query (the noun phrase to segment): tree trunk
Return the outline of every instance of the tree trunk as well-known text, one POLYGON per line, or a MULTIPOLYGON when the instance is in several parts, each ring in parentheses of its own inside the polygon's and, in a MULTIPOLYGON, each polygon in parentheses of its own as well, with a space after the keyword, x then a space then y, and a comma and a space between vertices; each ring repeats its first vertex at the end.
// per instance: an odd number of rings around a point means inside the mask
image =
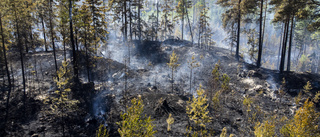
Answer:
POLYGON ((64 61, 66 61, 66 44, 65 39, 66 39, 64 35, 63 36, 63 46, 64 50, 63 48, 64 52, 64 61))
POLYGON ((183 3, 182 14, 181 22, 182 26, 181 25, 182 29, 181 36, 182 34, 181 39, 181 40, 185 39, 183 38, 184 26, 184 17, 185 9, 185 5, 184 1, 186 0, 182 0, 183 3))
MULTIPOLYGON (((52 16, 53 12, 52 7, 52 2, 54 1, 50 0, 49 5, 50 5, 50 9, 49 18, 50 26, 51 40, 53 48, 53 52, 55 65, 56 73, 58 72, 58 69, 56 55, 55 45, 53 31, 52 16)), ((59 81, 59 77, 57 77, 58 79, 59 81)))
POLYGON ((174 81, 173 77, 174 69, 172 67, 172 94, 173 92, 174 81))
POLYGON ((128 25, 127 20, 127 0, 123 0, 124 2, 124 16, 125 22, 124 27, 125 35, 124 33, 125 37, 125 41, 127 41, 127 23, 128 25))
POLYGON ((43 16, 43 14, 41 18, 42 26, 43 34, 44 38, 45 50, 47 53, 48 49, 48 48, 46 40, 46 36, 44 24, 43 16))
POLYGON ((261 0, 260 13, 260 18, 259 20, 260 24, 260 28, 259 41, 259 49, 258 54, 257 67, 260 67, 261 65, 262 50, 263 45, 262 34, 263 36, 262 25, 263 21, 262 23, 263 8, 263 0, 261 0))
POLYGON ((282 49, 281 59, 280 66, 280 72, 281 74, 284 70, 285 58, 286 51, 287 41, 288 36, 289 24, 289 19, 290 18, 286 19, 285 27, 284 38, 282 49))
POLYGON ((31 46, 32 48, 34 44, 32 31, 32 27, 33 26, 29 25, 30 33, 31 46))
POLYGON ((75 47, 73 32, 72 17, 72 4, 71 0, 69 0, 69 14, 70 30, 70 37, 71 43, 73 54, 73 60, 72 58, 74 73, 75 83, 78 83, 79 82, 78 73, 77 55, 76 50, 75 52, 75 47))
POLYGON ((193 35, 192 31, 189 17, 187 8, 186 7, 186 12, 189 26, 191 36, 192 40, 192 45, 194 41, 193 40, 193 35))
POLYGON ((193 96, 192 87, 192 68, 190 71, 190 92, 193 96))
POLYGON ((140 16, 141 4, 140 0, 138 0, 138 22, 139 36, 139 40, 140 42, 142 38, 141 37, 141 30, 142 32, 141 27, 141 20, 140 16))
POLYGON ((87 41, 87 34, 85 31, 85 41, 84 41, 86 56, 86 62, 87 72, 88 82, 91 82, 90 77, 89 62, 88 49, 86 39, 87 41))
POLYGON ((240 29, 241 23, 240 25, 241 21, 241 8, 240 10, 241 6, 240 8, 241 0, 239 0, 238 5, 238 25, 237 38, 236 53, 236 59, 239 60, 239 51, 240 37, 240 29))
POLYGON ((130 33, 130 38, 131 42, 133 38, 132 29, 132 19, 131 6, 131 1, 129 1, 129 23, 130 21, 129 25, 130 23, 129 27, 130 31, 129 29, 130 33))
POLYGON ((281 29, 280 35, 281 33, 280 39, 278 53, 277 65, 277 69, 281 70, 280 69, 279 67, 280 61, 280 54, 281 48, 283 37, 283 33, 282 33, 284 30, 283 23, 281 29))
MULTIPOLYGON (((17 39, 18 43, 17 44, 19 48, 20 57, 21 65, 22 76, 23 82, 23 87, 24 97, 23 101, 25 105, 26 95, 26 87, 24 68, 24 62, 23 57, 24 59, 23 53, 23 49, 21 41, 19 28, 18 19, 16 11, 14 11, 15 13, 16 28, 17 34, 17 39)), ((13 6, 15 6, 14 4, 13 6)))
POLYGON ((290 71, 291 61, 291 53, 292 43, 292 39, 294 34, 293 33, 293 27, 294 21, 293 23, 294 19, 294 15, 291 19, 291 27, 290 32, 289 47, 288 52, 287 67, 287 71, 290 71))
POLYGON ((10 74, 8 66, 6 50, 5 45, 4 35, 2 22, 2 15, 0 12, 0 20, 1 32, 2 42, 3 54, 5 63, 5 67, 7 75, 8 81, 8 89, 9 87, 8 92, 6 106, 6 111, 5 122, 4 124, 5 126, 8 118, 9 108, 9 104, 11 89, 11 81, 10 74))
POLYGON ((157 22, 156 20, 157 24, 156 29, 157 27, 156 32, 156 41, 158 41, 158 37, 159 23, 159 1, 157 1, 157 22))
POLYGON ((262 38, 262 44, 264 41, 265 27, 266 20, 266 16, 268 4, 268 0, 266 0, 266 7, 264 13, 265 11, 264 15, 265 13, 264 17, 263 26, 263 32, 262 35, 263 33, 262 38))

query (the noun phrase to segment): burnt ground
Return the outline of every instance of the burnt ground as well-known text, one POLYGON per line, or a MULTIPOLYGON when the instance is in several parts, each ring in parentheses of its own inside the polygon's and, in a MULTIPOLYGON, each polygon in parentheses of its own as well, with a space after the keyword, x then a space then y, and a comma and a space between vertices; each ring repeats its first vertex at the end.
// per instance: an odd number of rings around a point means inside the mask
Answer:
MULTIPOLYGON (((95 136, 95 132, 99 124, 105 124, 112 136, 119 136, 116 122, 120 121, 120 113, 125 110, 124 106, 128 104, 128 100, 141 95, 145 106, 144 114, 152 117, 156 132, 155 136, 185 136, 187 125, 192 124, 185 113, 186 103, 192 95, 190 90, 188 60, 194 55, 201 65, 193 71, 192 91, 193 93, 201 83, 209 96, 217 91, 210 89, 210 82, 211 72, 215 64, 220 61, 220 74, 226 73, 230 78, 230 90, 221 94, 219 104, 209 104, 210 116, 214 119, 207 126, 217 137, 225 126, 228 132, 240 136, 253 136, 253 130, 254 122, 267 119, 271 116, 277 116, 277 120, 285 116, 291 119, 295 110, 303 104, 294 104, 294 99, 307 81, 311 81, 313 89, 312 94, 304 95, 303 100, 320 90, 320 80, 318 74, 287 72, 280 75, 278 71, 261 68, 245 63, 241 59, 239 63, 228 50, 220 48, 214 48, 210 50, 195 48, 178 41, 168 40, 163 43, 149 41, 138 44, 132 48, 130 64, 124 64, 123 60, 115 57, 97 59, 94 66, 90 68, 91 78, 94 82, 88 84, 85 64, 80 67, 80 76, 82 83, 75 86, 77 91, 74 95, 80 102, 78 111, 71 115, 65 120, 66 126, 65 132, 67 136, 95 136), (174 75, 174 92, 171 91, 171 72, 166 64, 173 50, 178 54, 180 65, 174 75), (172 130, 168 132, 166 120, 170 112, 175 120, 172 126, 172 130), (278 92, 283 77, 286 79, 285 95, 281 97, 278 92), (244 97, 250 97, 253 101, 250 112, 243 104, 244 97), (126 66, 128 67, 128 75, 124 75, 126 66), (123 93, 127 93, 126 99, 123 98, 123 93), (124 92, 126 86, 128 92, 124 92)), ((23 97, 20 64, 19 58, 15 56, 10 57, 14 71, 15 85, 10 97, 8 121, 4 130, 4 122, 6 107, 7 92, 1 92, 0 110, 1 132, 0 136, 62 136, 61 121, 43 113, 47 106, 42 101, 56 89, 54 81, 54 65, 52 52, 39 52, 27 54, 25 59, 28 65, 26 70, 27 82, 27 94, 26 103, 22 103, 23 97), (36 74, 32 73, 36 70, 36 74)), ((63 51, 57 51, 59 67, 63 58, 63 51)), ((79 53, 81 65, 86 63, 84 53, 79 53)), ((284 123, 278 123, 276 129, 280 129, 284 123)), ((126 51, 126 47, 119 46, 119 50, 126 51)), ((275 132, 280 135, 279 130, 275 132)))

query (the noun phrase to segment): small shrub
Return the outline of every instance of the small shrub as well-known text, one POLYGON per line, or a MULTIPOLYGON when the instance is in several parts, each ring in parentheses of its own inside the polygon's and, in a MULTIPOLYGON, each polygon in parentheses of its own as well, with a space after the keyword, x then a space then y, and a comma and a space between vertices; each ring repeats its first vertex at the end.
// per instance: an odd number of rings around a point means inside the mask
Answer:
POLYGON ((119 133, 121 137, 133 136, 134 137, 151 137, 156 131, 152 128, 156 127, 151 123, 153 121, 150 116, 145 118, 142 117, 143 108, 144 108, 143 102, 142 101, 140 96, 138 99, 135 98, 131 100, 132 107, 127 107, 127 113, 123 113, 120 115, 122 119, 122 121, 116 123, 121 127, 118 130, 119 133))
POLYGON ((308 101, 310 100, 308 98, 304 103, 303 107, 298 109, 296 113, 292 119, 285 125, 282 127, 280 131, 283 136, 288 137, 316 137, 320 136, 320 134, 318 130, 319 115, 320 115, 319 113, 315 111, 315 107, 312 101, 308 101))
POLYGON ((168 119, 166 121, 168 125, 167 127, 167 131, 170 131, 171 129, 170 125, 174 123, 174 118, 173 118, 171 113, 170 112, 168 119))
POLYGON ((96 132, 96 137, 109 137, 109 135, 107 131, 107 128, 102 124, 100 124, 99 128, 96 132))

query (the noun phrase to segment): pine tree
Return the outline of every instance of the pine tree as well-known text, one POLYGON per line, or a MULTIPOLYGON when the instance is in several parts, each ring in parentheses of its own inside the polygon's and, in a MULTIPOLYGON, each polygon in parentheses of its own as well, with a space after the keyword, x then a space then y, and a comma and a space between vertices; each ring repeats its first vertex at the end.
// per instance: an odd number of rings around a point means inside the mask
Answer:
POLYGON ((190 98, 189 101, 187 103, 186 112, 189 118, 189 120, 195 123, 195 126, 188 126, 187 129, 187 135, 198 136, 207 136, 211 134, 212 133, 208 133, 209 131, 210 130, 206 129, 206 125, 212 121, 212 119, 209 115, 208 105, 209 107, 207 96, 203 93, 205 92, 203 88, 202 90, 202 85, 200 84, 198 89, 197 92, 197 97, 193 96, 192 101, 190 98), (192 132, 193 130, 193 134, 192 132))
POLYGON ((59 8, 58 15, 59 20, 57 28, 59 33, 61 34, 62 38, 63 47, 64 55, 64 61, 66 61, 66 49, 67 43, 70 43, 70 37, 69 39, 68 35, 70 32, 68 30, 69 27, 68 22, 68 9, 65 5, 69 4, 64 0, 60 0, 57 6, 58 10, 59 8))
POLYGON ((10 10, 9 13, 11 14, 10 19, 11 20, 13 25, 14 25, 14 32, 16 35, 15 40, 15 44, 19 50, 20 59, 21 65, 22 78, 23 88, 23 92, 24 96, 23 101, 25 104, 27 94, 26 91, 26 85, 25 72, 24 53, 24 48, 26 48, 27 41, 26 34, 21 29, 27 26, 26 21, 30 13, 29 11, 28 13, 29 8, 28 3, 31 3, 31 1, 16 0, 12 0, 8 3, 9 5, 10 10), (23 35, 25 39, 25 44, 24 42, 25 47, 23 47, 23 43, 22 41, 23 35))
POLYGON ((192 73, 194 72, 192 72, 194 68, 196 68, 200 66, 199 62, 196 61, 194 55, 190 58, 192 59, 188 61, 189 66, 188 66, 190 69, 190 93, 192 93, 193 95, 192 88, 192 73))
MULTIPOLYGON (((191 1, 187 0, 179 0, 178 3, 177 7, 176 5, 176 10, 177 16, 175 17, 181 19, 181 38, 183 41, 184 37, 183 39, 184 31, 184 20, 186 15, 188 15, 187 10, 187 9, 192 8, 192 6, 191 1)), ((190 26, 190 23, 189 24, 190 26)))
POLYGON ((69 75, 71 75, 70 70, 68 67, 68 63, 64 61, 63 61, 62 65, 58 71, 57 73, 57 77, 54 78, 54 82, 55 81, 58 88, 59 89, 55 91, 53 96, 51 96, 46 99, 45 99, 44 103, 49 105, 50 106, 46 113, 53 115, 61 120, 63 135, 64 137, 64 132, 65 118, 69 116, 68 115, 77 111, 77 105, 80 101, 73 99, 72 100, 70 96, 71 94, 71 88, 70 90, 71 85, 71 81, 69 81, 73 78, 69 75))
POLYGON ((54 11, 57 10, 53 8, 55 8, 55 2, 53 0, 49 0, 48 4, 49 6, 47 12, 49 13, 49 17, 48 19, 49 23, 45 23, 49 26, 46 27, 50 28, 51 44, 52 42, 53 53, 55 65, 56 73, 58 70, 58 68, 56 54, 55 38, 56 37, 57 37, 55 33, 54 27, 56 26, 55 20, 56 18, 55 19, 55 15, 54 11))
POLYGON ((199 20, 198 41, 198 45, 201 49, 203 46, 208 49, 209 45, 210 44, 212 43, 210 42, 209 42, 208 38, 211 38, 213 34, 212 30, 211 32, 209 21, 210 19, 207 14, 208 14, 208 12, 209 8, 205 7, 201 10, 199 20))
POLYGON ((242 15, 242 9, 241 5, 245 5, 248 3, 243 3, 242 0, 218 0, 217 3, 218 4, 226 9, 225 13, 222 14, 223 20, 223 25, 224 29, 229 29, 230 27, 228 26, 233 26, 236 22, 237 24, 237 31, 236 38, 237 36, 236 45, 236 57, 239 61, 239 54, 240 36, 241 19, 242 15), (235 4, 236 3, 238 4, 235 4))
POLYGON ((173 94, 174 77, 174 72, 177 68, 178 66, 179 68, 180 64, 178 64, 178 61, 179 57, 175 54, 174 50, 170 56, 170 62, 168 63, 167 64, 171 70, 171 78, 172 82, 171 80, 172 86, 172 91, 171 91, 173 94))
POLYGON ((6 8, 8 7, 8 1, 4 1, 6 0, 0 2, 0 11, 1 9, 0 16, 0 26, 1 36, 2 50, 3 54, 2 52, 5 68, 5 70, 7 74, 8 86, 8 91, 6 104, 6 108, 5 125, 7 120, 9 112, 9 103, 11 92, 12 85, 11 80, 8 64, 7 56, 7 52, 8 44, 10 44, 9 39, 11 36, 9 32, 10 30, 8 26, 8 21, 5 21, 7 17, 4 13, 10 9, 6 8))
POLYGON ((161 7, 162 11, 162 15, 160 24, 161 38, 163 40, 167 38, 168 37, 168 33, 169 31, 170 35, 174 32, 173 31, 174 26, 172 22, 170 21, 169 17, 171 16, 173 9, 171 6, 173 2, 172 0, 163 0, 163 3, 161 7))
POLYGON ((136 137, 150 137, 157 132, 152 128, 156 127, 151 123, 153 121, 149 115, 149 117, 143 116, 142 115, 144 108, 143 102, 140 96, 138 99, 135 98, 131 100, 131 105, 133 106, 127 106, 127 113, 122 113, 121 115, 122 121, 117 123, 120 127, 118 130, 119 133, 121 137, 125 137, 129 136, 136 137))

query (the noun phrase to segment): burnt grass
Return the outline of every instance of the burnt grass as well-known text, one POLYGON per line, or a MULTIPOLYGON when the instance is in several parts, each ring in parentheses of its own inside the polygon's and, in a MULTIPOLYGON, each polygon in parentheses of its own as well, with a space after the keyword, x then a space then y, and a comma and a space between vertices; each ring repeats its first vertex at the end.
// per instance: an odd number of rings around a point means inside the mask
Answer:
MULTIPOLYGON (((74 98, 80 101, 78 110, 62 120, 42 112, 49 106, 43 103, 44 98, 51 95, 53 91, 57 89, 53 81, 54 73, 54 65, 52 52, 39 52, 26 54, 25 61, 34 67, 26 68, 27 84, 27 96, 24 103, 21 75, 20 62, 18 57, 11 55, 10 60, 14 66, 15 85, 10 97, 8 120, 5 122, 7 92, 5 87, 1 86, 0 117, 0 136, 62 136, 61 123, 65 123, 65 136, 94 136, 99 125, 105 123, 111 136, 119 136, 117 122, 121 121, 120 114, 125 110, 125 106, 129 104, 130 100, 140 95, 144 104, 144 117, 150 116, 157 131, 155 136, 186 136, 186 127, 194 124, 188 118, 185 108, 192 95, 189 91, 189 70, 186 64, 194 54, 202 65, 194 70, 193 93, 201 82, 208 95, 213 94, 219 89, 210 89, 210 82, 211 72, 215 64, 220 61, 220 74, 226 73, 230 78, 229 90, 221 94, 219 105, 209 103, 209 114, 213 120, 207 125, 207 129, 213 132, 215 136, 219 136, 223 128, 227 127, 227 133, 239 136, 253 136, 254 122, 268 119, 272 116, 277 116, 277 121, 284 116, 291 118, 296 110, 303 104, 294 104, 294 98, 307 82, 310 80, 313 88, 310 95, 303 94, 303 102, 306 98, 311 97, 320 89, 319 74, 288 72, 281 74, 277 71, 263 68, 257 68, 253 65, 245 63, 242 59, 238 62, 228 50, 216 47, 209 50, 192 47, 189 41, 167 40, 161 43, 156 41, 135 42, 136 47, 132 49, 132 56, 145 62, 144 67, 133 67, 128 64, 128 74, 127 78, 123 74, 127 64, 105 57, 94 61, 95 66, 90 67, 90 76, 93 82, 87 82, 85 52, 78 52, 80 61, 80 73, 81 83, 75 83, 72 89, 74 98), (182 64, 176 75, 173 93, 171 88, 169 68, 165 66, 173 49, 179 57, 178 63, 182 64), (244 97, 251 97, 253 101, 250 113, 243 104, 244 97), (175 121, 171 126, 171 131, 167 131, 166 119, 171 112, 175 121), (278 92, 283 77, 286 79, 285 95, 281 97, 278 92), (33 62, 37 62, 37 74, 38 78, 31 74, 35 66, 33 62), (155 67, 148 67, 148 62, 152 62, 155 67), (127 92, 124 92, 126 78, 127 80, 127 92), (203 55, 203 59, 198 58, 203 55), (255 112, 256 116, 252 117, 255 112)), ((63 58, 63 51, 57 51, 59 67, 63 58)), ((280 135, 279 130, 285 123, 276 123, 276 134, 280 135)), ((319 104, 317 104, 316 110, 319 111, 319 104)), ((67 57, 71 56, 68 50, 67 57)), ((0 82, 4 82, 2 77, 0 82)))

